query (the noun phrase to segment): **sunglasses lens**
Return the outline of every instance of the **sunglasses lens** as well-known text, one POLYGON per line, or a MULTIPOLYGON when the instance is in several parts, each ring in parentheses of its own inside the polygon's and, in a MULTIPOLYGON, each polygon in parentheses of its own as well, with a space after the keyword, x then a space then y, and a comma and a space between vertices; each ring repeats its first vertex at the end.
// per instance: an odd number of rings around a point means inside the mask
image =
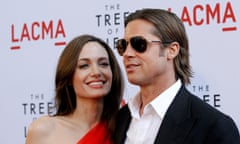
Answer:
POLYGON ((122 56, 126 49, 127 45, 127 41, 125 39, 121 39, 117 41, 116 46, 117 49, 120 56, 121 55, 122 56))
POLYGON ((134 37, 130 39, 130 42, 133 48, 138 52, 142 53, 146 50, 147 46, 147 42, 144 38, 140 37, 134 37))
MULTIPOLYGON (((140 53, 142 53, 146 51, 147 47, 147 43, 146 39, 142 38, 144 37, 136 36, 138 37, 132 37, 130 40, 131 45, 133 49, 140 53)), ((116 44, 116 47, 118 51, 119 55, 121 55, 121 57, 126 50, 128 43, 125 39, 119 39, 116 44)))

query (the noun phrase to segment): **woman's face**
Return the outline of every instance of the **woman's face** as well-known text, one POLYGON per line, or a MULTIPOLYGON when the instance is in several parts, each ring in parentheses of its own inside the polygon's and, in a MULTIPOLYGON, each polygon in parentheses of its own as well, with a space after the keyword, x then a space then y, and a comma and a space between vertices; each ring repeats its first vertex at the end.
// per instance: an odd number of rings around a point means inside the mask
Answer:
POLYGON ((80 53, 76 69, 73 78, 73 86, 77 97, 88 98, 97 98, 102 97, 109 93, 112 83, 112 71, 110 65, 108 54, 104 47, 99 44, 100 43, 94 42, 89 42, 84 45, 84 46, 81 52, 80 53))

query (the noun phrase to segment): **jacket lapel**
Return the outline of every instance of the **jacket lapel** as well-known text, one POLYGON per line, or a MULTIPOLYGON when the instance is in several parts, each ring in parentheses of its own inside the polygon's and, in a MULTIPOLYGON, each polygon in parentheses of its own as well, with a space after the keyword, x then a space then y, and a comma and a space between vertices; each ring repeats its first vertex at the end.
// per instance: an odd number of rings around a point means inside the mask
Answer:
POLYGON ((191 101, 189 98, 190 94, 186 89, 184 86, 182 86, 172 103, 167 111, 165 116, 163 120, 155 140, 155 144, 176 144, 183 143, 185 138, 187 137, 192 128, 192 127, 196 120, 192 117, 191 112, 191 101))
POLYGON ((130 124, 131 118, 130 109, 129 111, 128 105, 125 105, 119 112, 117 116, 116 123, 116 129, 114 137, 115 144, 123 144, 126 138, 126 134, 130 124))

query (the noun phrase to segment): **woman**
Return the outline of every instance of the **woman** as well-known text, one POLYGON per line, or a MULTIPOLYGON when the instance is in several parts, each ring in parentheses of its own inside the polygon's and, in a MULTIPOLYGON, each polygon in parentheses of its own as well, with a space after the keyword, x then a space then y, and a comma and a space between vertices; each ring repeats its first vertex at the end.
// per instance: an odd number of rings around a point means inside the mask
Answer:
POLYGON ((119 108, 123 92, 123 79, 120 67, 110 47, 102 40, 94 36, 88 35, 81 35, 72 40, 63 51, 60 57, 57 67, 55 81, 56 94, 55 98, 56 104, 56 114, 53 116, 43 116, 34 121, 29 128, 26 140, 26 144, 54 144, 52 143, 61 144, 102 144, 110 144, 112 140, 112 134, 115 127, 114 123, 116 114, 119 108))

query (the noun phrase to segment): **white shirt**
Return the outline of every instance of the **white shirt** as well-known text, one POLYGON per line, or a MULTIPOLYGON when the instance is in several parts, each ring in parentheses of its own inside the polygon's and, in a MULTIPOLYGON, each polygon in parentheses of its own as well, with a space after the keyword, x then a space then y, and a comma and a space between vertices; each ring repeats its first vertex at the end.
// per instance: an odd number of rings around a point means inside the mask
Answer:
POLYGON ((178 79, 176 83, 175 83, 158 96, 152 101, 144 107, 143 113, 140 117, 139 111, 140 113, 140 104, 141 104, 140 100, 140 96, 139 94, 129 101, 128 105, 132 116, 132 119, 129 128, 127 132, 127 136, 125 142, 125 144, 153 144, 157 135, 159 129, 166 112, 171 103, 175 97, 181 86, 181 81, 179 80, 178 79))

